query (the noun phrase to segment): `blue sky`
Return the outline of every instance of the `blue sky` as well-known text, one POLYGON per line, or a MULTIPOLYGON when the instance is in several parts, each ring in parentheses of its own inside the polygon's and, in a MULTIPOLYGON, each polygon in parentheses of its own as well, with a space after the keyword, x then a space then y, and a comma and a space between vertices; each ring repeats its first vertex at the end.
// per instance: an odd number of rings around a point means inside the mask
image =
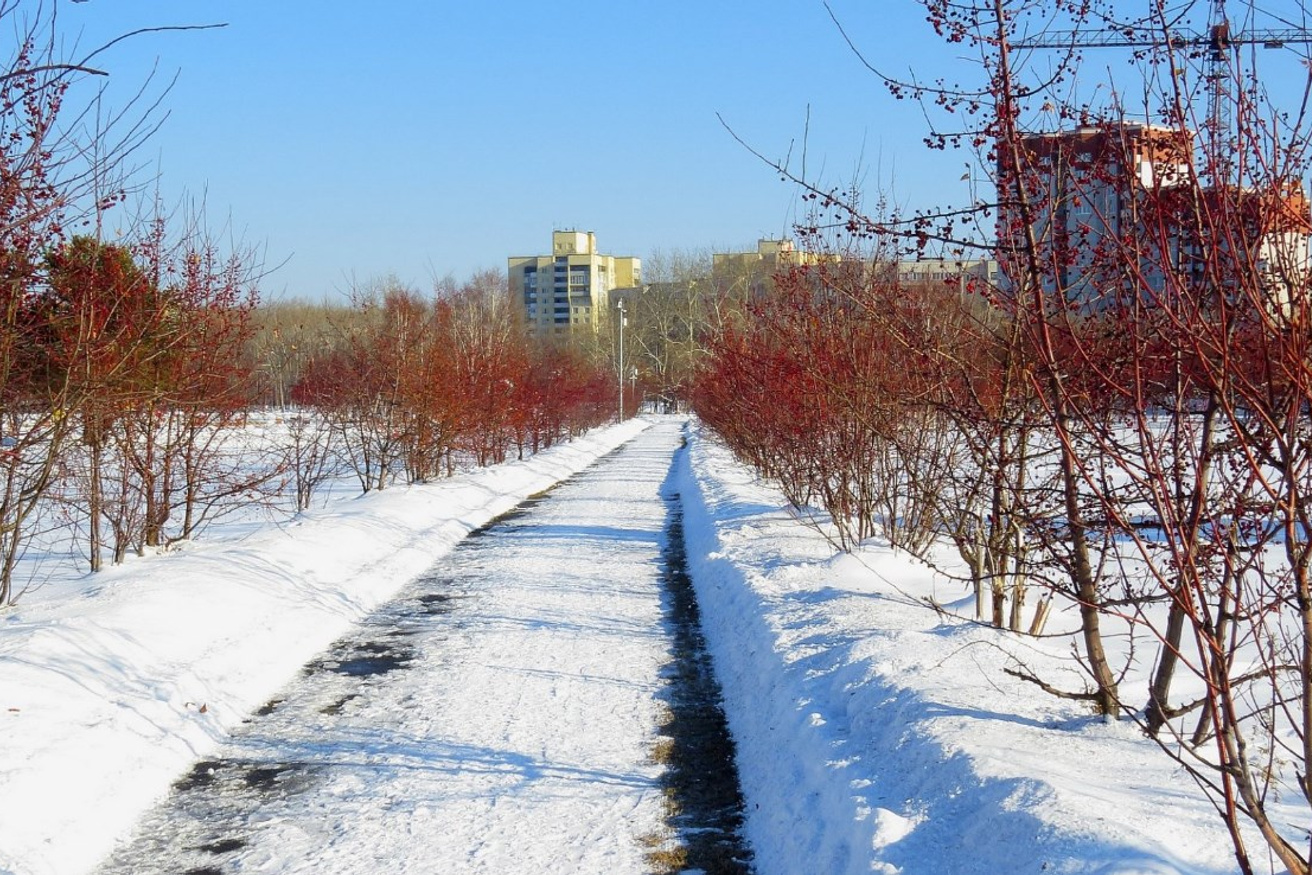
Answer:
MULTIPOLYGON (((379 0, 375 3, 291 0, 60 0, 63 35, 88 47, 138 27, 226 22, 225 29, 138 35, 98 59, 111 74, 108 101, 124 103, 155 66, 157 84, 178 77, 163 103, 169 117, 140 155, 158 166, 164 197, 204 196, 211 225, 230 222, 245 242, 265 248, 267 265, 281 265, 264 283, 265 297, 330 298, 389 273, 423 290, 439 277, 505 266, 506 256, 546 252, 555 227, 594 230, 605 253, 648 257, 655 251, 751 248, 758 237, 788 235, 799 210, 796 193, 731 137, 717 113, 746 141, 771 158, 799 152, 805 134, 810 172, 837 184, 858 176, 864 189, 912 206, 963 202, 965 154, 926 150, 924 118, 915 104, 895 101, 850 51, 819 0, 760 0, 748 4, 696 0, 582 0, 557 4, 538 0, 379 0)), ((834 11, 869 58, 891 72, 951 70, 955 62, 912 0, 831 0, 834 11)))
MULTIPOLYGON (((111 74, 110 102, 126 100, 156 63, 158 81, 179 77, 163 102, 170 116, 142 154, 159 165, 164 195, 204 195, 211 225, 231 220, 247 242, 266 247, 268 264, 286 263, 265 281, 265 296, 321 297, 389 273, 423 289, 448 272, 459 279, 480 268, 504 268, 506 256, 547 251, 553 226, 595 230, 603 252, 647 256, 657 250, 752 247, 758 236, 788 235, 797 210, 795 192, 730 137, 717 113, 764 154, 782 157, 804 135, 810 106, 809 161, 840 180, 862 167, 873 187, 880 172, 935 160, 958 180, 961 160, 924 155, 917 116, 894 103, 851 54, 820 2, 541 2, 293 2, 289 0, 94 0, 59 5, 63 33, 89 46, 136 27, 227 22, 223 30, 145 34, 116 47, 99 60, 111 74)), ((877 33, 886 50, 930 49, 935 43, 914 3, 841 0, 834 7, 859 33, 877 33)))

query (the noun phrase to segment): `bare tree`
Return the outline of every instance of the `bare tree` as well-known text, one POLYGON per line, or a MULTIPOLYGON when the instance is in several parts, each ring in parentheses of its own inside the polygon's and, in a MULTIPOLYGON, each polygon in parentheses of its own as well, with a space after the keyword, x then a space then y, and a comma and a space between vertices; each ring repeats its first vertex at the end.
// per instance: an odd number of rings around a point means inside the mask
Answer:
POLYGON ((125 107, 107 113, 90 81, 106 74, 94 65, 107 48, 132 33, 79 55, 64 55, 57 23, 58 2, 36 4, 5 0, 0 3, 0 26, 17 35, 15 49, 0 69, 0 383, 4 388, 0 408, 0 439, 5 451, 0 457, 0 606, 15 597, 14 566, 32 532, 31 524, 50 485, 80 402, 73 384, 51 364, 39 330, 41 318, 30 306, 34 293, 45 287, 45 255, 65 242, 67 230, 81 220, 93 220, 124 197, 130 157, 153 132, 160 117, 142 89, 125 107))
MULTIPOLYGON (((894 96, 923 101, 935 123, 926 141, 936 148, 973 147, 996 174, 997 253, 1007 280, 990 298, 1014 327, 1053 477, 1051 489, 1034 482, 1016 493, 1035 549, 1029 573, 1074 601, 1081 618, 1082 662, 1094 687, 1086 694, 1104 715, 1131 714, 1187 769, 1224 818, 1242 871, 1253 871, 1247 825, 1290 873, 1309 872, 1307 843, 1272 812, 1278 795, 1312 801, 1306 776, 1312 733, 1308 504, 1309 468, 1308 243, 1312 222, 1302 182, 1307 172, 1306 103, 1275 107, 1255 72, 1222 22, 1211 21, 1211 40, 1181 32, 1181 10, 1155 1, 1134 21, 1115 20, 1108 3, 925 2, 930 23, 948 43, 977 52, 982 74, 978 88, 963 90, 937 79, 886 79, 894 96), (1137 48, 1135 85, 1089 102, 1078 96, 1082 38, 1097 29, 1137 48), (1104 623, 1151 634, 1162 645, 1143 713, 1129 707, 1101 635, 1104 623), (1204 692, 1195 702, 1171 702, 1172 677, 1188 671, 1204 692), (1039 74, 1024 67, 1033 45, 1063 46, 1039 74)), ((893 220, 866 218, 848 193, 800 180, 823 205, 860 233, 903 240, 909 253, 937 244, 964 245, 959 222, 979 209, 937 210, 893 220)))

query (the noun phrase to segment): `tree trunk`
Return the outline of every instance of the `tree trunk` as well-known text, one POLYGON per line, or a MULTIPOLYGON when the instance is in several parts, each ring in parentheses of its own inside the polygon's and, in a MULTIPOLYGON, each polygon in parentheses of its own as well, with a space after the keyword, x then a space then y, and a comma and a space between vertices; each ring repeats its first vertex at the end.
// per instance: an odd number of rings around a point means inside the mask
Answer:
POLYGON ((102 570, 102 553, 103 541, 101 523, 104 506, 102 473, 103 455, 103 444, 98 438, 90 442, 89 450, 88 495, 88 550, 90 571, 94 573, 102 570))
MULTIPOLYGON (((1182 417, 1187 415, 1181 392, 1177 391, 1174 415, 1173 461, 1176 525, 1183 527, 1185 560, 1179 564, 1182 569, 1194 569, 1198 566, 1199 545, 1204 509, 1207 505, 1214 451, 1213 442, 1215 421, 1220 405, 1216 391, 1209 392, 1199 437, 1198 459, 1186 505, 1184 483, 1186 474, 1182 461, 1185 438, 1181 436, 1182 417)), ((1149 700, 1145 716, 1147 734, 1155 737, 1165 722, 1169 696, 1187 618, 1190 581, 1183 576, 1186 572, 1177 574, 1169 593, 1171 598, 1161 657, 1150 686, 1149 700)))
POLYGON ((1117 683, 1105 652, 1100 632, 1101 599, 1090 556, 1087 531, 1079 501, 1080 474, 1078 460, 1070 443, 1069 418, 1065 413, 1065 404, 1060 386, 1055 386, 1053 392, 1059 439, 1061 444, 1060 463, 1065 507, 1071 542, 1070 576, 1079 605, 1081 628, 1089 670, 1096 686, 1095 705, 1098 713, 1108 718, 1118 719, 1120 707, 1117 683))

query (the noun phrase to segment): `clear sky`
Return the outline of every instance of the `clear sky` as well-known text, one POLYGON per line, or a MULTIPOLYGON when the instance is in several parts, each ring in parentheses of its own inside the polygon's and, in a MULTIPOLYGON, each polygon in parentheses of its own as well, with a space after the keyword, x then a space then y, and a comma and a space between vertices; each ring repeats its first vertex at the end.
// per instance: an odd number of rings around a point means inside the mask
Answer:
MULTIPOLYGON (((752 248, 758 237, 788 236, 799 209, 796 192, 734 139, 717 114, 747 142, 769 157, 800 156, 804 136, 810 173, 836 183, 860 177, 863 188, 912 207, 966 201, 968 183, 961 181, 968 154, 931 152, 922 144, 926 124, 918 106, 893 100, 848 48, 820 0, 662 0, 481 0, 353 0, 59 0, 60 31, 88 47, 143 26, 227 23, 219 30, 142 34, 117 46, 97 60, 111 75, 107 100, 123 104, 155 65, 157 85, 178 76, 162 103, 169 116, 142 155, 159 166, 162 194, 204 196, 212 226, 230 220, 245 242, 265 248, 267 265, 281 265, 264 283, 265 296, 331 297, 389 273, 423 290, 448 273, 459 280, 484 267, 504 270, 507 256, 547 252, 552 228, 594 230, 604 253, 649 257, 655 251, 752 248)), ((831 7, 866 55, 889 72, 938 72, 953 65, 952 53, 928 28, 921 5, 911 0, 832 0, 831 7)))
MULTIPOLYGON (((646 257, 657 250, 754 247, 757 237, 789 235, 797 208, 795 192, 741 146, 719 122, 717 112, 751 145, 773 158, 800 151, 810 110, 809 165, 844 180, 861 167, 873 183, 897 164, 920 167, 930 158, 959 180, 961 159, 929 156, 919 142, 924 126, 859 65, 818 0, 752 2, 589 0, 555 3, 538 0, 381 0, 375 3, 289 0, 64 0, 59 7, 62 33, 88 47, 138 27, 226 22, 222 30, 147 34, 128 40, 97 60, 111 74, 110 99, 122 104, 156 63, 158 83, 178 75, 163 104, 169 116, 144 153, 159 165, 164 195, 204 195, 211 225, 229 217, 246 242, 264 246, 269 265, 287 262, 265 281, 265 296, 320 297, 390 273, 423 289, 447 273, 461 279, 482 268, 505 269, 506 257, 548 252, 553 227, 595 230, 603 252, 646 257)), ((937 46, 916 4, 899 0, 837 0, 834 8, 857 33, 878 35, 880 50, 904 58, 937 46)))

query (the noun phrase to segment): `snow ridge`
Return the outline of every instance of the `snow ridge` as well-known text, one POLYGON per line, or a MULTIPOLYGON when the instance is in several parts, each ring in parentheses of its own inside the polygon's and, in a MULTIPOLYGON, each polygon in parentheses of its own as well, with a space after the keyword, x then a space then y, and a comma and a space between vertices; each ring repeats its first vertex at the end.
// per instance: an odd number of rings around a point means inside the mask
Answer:
POLYGON ((940 617, 918 598, 933 594, 940 603, 948 586, 915 561, 874 544, 851 556, 839 553, 818 531, 799 524, 778 492, 765 486, 709 435, 691 427, 689 451, 679 459, 675 480, 683 497, 690 568, 702 608, 704 630, 723 688, 747 805, 746 829, 760 875, 951 872, 956 873, 1060 872, 1111 875, 1215 875, 1236 870, 1222 823, 1170 764, 1131 724, 1110 725, 1002 674, 1009 648, 1046 673, 1062 665, 1061 645, 1022 639, 963 621, 940 617))
MULTIPOLYGON (((1103 875, 1220 875, 1236 869, 1221 822, 1182 775, 1129 724, 1103 724, 1070 702, 1055 701, 1001 671, 1016 660, 1068 687, 1066 642, 1023 639, 932 612, 923 599, 952 606, 964 593, 917 562, 875 543, 847 556, 793 517, 780 493, 764 486, 712 439, 690 426, 688 450, 678 454, 669 482, 682 496, 687 557, 737 749, 746 807, 746 830, 759 875, 884 873, 1099 873, 1103 875)), ((281 528, 263 527, 243 538, 212 542, 54 584, 0 617, 0 800, 0 875, 78 875, 91 869, 187 766, 214 749, 236 723, 278 691, 289 676, 478 526, 591 463, 647 427, 649 419, 598 432, 533 458, 440 482, 341 501, 281 528)))
POLYGON ((446 481, 373 493, 300 516, 286 528, 265 527, 244 540, 197 543, 182 553, 151 557, 91 576, 70 597, 27 601, 0 617, 0 715, 6 738, 0 749, 0 872, 4 875, 72 875, 91 869, 188 765, 216 747, 233 725, 279 690, 286 680, 375 606, 420 574, 469 532, 578 471, 650 426, 649 420, 633 420, 551 448, 526 461, 477 470, 446 481))

